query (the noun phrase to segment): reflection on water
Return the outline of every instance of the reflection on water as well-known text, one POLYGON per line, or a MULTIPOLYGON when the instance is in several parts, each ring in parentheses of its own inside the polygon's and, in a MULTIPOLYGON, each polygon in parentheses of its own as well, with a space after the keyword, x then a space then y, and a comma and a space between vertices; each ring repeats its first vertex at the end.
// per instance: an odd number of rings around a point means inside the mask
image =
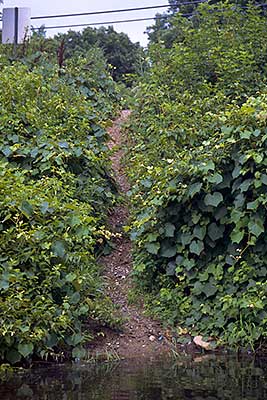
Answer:
POLYGON ((233 357, 204 357, 177 359, 163 359, 156 361, 135 360, 118 362, 114 364, 57 366, 42 368, 23 374, 14 376, 8 383, 2 383, 0 387, 0 400, 28 399, 41 400, 168 400, 228 400, 267 400, 267 360, 262 359, 258 360, 247 359, 239 360, 233 357))

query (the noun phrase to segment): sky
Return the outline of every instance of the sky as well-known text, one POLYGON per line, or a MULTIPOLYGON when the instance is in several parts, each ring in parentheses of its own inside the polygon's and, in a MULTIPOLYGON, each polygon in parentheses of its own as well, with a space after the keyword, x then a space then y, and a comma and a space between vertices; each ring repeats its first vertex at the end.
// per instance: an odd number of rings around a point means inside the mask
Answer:
MULTIPOLYGON (((4 0, 3 5, 0 5, 0 9, 4 7, 27 7, 31 8, 31 16, 37 16, 58 14, 90 12, 115 9, 119 9, 150 6, 168 4, 168 0, 75 0, 71 1, 65 0, 4 0)), ((33 20, 32 26, 38 27, 44 24, 48 26, 98 22, 142 18, 147 18, 154 17, 157 12, 163 12, 168 8, 156 10, 147 10, 100 15, 77 17, 57 18, 42 20, 33 20)), ((133 42, 140 42, 141 45, 146 46, 147 42, 147 35, 144 34, 146 27, 153 24, 153 21, 144 21, 140 22, 136 22, 117 24, 112 24, 115 30, 119 32, 126 32, 133 42)), ((47 31, 47 36, 52 36, 59 32, 65 32, 69 29, 52 29, 47 31)), ((70 28, 73 30, 80 30, 84 28, 70 28)))

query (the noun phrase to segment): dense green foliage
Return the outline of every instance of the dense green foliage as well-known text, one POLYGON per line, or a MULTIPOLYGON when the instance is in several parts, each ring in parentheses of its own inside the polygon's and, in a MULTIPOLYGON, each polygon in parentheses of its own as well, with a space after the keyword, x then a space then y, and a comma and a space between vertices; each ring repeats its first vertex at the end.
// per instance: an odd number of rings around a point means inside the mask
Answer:
POLYGON ((136 108, 133 114, 130 134, 132 145, 128 156, 129 172, 133 186, 130 195, 133 206, 130 232, 135 245, 134 253, 135 273, 139 285, 153 294, 151 302, 153 308, 162 318, 170 323, 178 325, 192 334, 202 334, 214 337, 221 343, 254 347, 267 338, 266 260, 267 196, 267 125, 267 100, 266 83, 267 43, 266 21, 254 7, 246 11, 234 11, 225 5, 225 12, 216 13, 223 5, 211 6, 204 5, 199 9, 200 13, 196 20, 189 20, 176 16, 172 24, 176 30, 176 41, 170 50, 163 45, 150 48, 151 70, 136 90, 136 108))
MULTIPOLYGON (((201 1, 197 0, 196 1, 180 0, 169 0, 169 9, 162 14, 158 13, 155 24, 147 28, 147 32, 150 43, 164 42, 165 46, 170 47, 177 41, 177 31, 175 28, 175 16, 178 12, 184 16, 184 17, 193 20, 198 14, 199 6, 201 10, 201 1)), ((216 10, 212 10, 212 12, 221 12, 224 8, 226 4, 231 4, 232 9, 240 7, 244 8, 252 6, 260 7, 261 13, 266 16, 266 4, 265 0, 229 0, 222 2, 219 0, 209 0, 207 3, 212 4, 220 3, 216 10)))
POLYGON ((105 129, 114 110, 114 103, 118 98, 114 84, 106 69, 101 52, 94 49, 83 58, 70 60, 61 70, 52 60, 48 50, 38 50, 39 43, 33 42, 27 50, 28 56, 20 61, 6 55, 7 48, 1 47, 0 64, 0 105, 0 244, 1 251, 0 264, 0 358, 13 364, 32 357, 56 357, 72 349, 72 356, 79 358, 84 355, 83 343, 92 335, 82 329, 88 318, 97 319, 105 323, 113 324, 116 318, 112 316, 112 304, 104 295, 100 275, 100 269, 96 261, 110 235, 105 226, 105 215, 115 200, 115 187, 109 172, 108 154, 106 144, 107 134, 105 129))
POLYGON ((83 54, 94 46, 101 48, 106 59, 111 68, 110 72, 115 81, 131 82, 130 75, 135 74, 139 72, 139 66, 143 58, 143 52, 139 43, 132 43, 127 34, 116 32, 112 26, 107 28, 103 27, 98 28, 92 28, 88 27, 81 32, 70 31, 66 34, 60 34, 55 37, 55 41, 60 41, 64 40, 65 54, 67 58, 72 58, 74 54, 83 54))

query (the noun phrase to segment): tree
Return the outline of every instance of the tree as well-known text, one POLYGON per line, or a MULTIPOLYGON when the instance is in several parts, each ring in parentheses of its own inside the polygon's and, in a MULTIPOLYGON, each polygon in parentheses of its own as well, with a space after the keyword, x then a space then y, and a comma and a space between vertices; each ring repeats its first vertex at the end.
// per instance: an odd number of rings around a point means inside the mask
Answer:
MULTIPOLYGON (((185 17, 191 18, 197 11, 199 6, 203 3, 207 3, 207 0, 203 0, 198 2, 196 0, 169 0, 169 8, 167 12, 162 14, 157 14, 155 24, 152 26, 148 27, 146 32, 148 35, 150 44, 156 43, 160 41, 164 42, 164 45, 168 48, 172 47, 173 42, 177 37, 177 32, 173 31, 172 20, 173 16, 179 12, 185 17), (185 4, 191 1, 192 4, 185 4), (181 3, 186 3, 182 6, 181 3)), ((228 3, 245 8, 250 5, 262 5, 263 12, 265 13, 266 0, 230 0, 226 3, 228 3)), ((208 4, 214 4, 221 3, 223 7, 224 2, 220 0, 210 0, 208 4)))
POLYGON ((57 39, 64 40, 65 44, 65 55, 67 58, 72 57, 74 53, 84 53, 95 45, 102 49, 107 61, 111 66, 111 74, 116 81, 127 81, 127 75, 137 73, 137 64, 139 60, 142 49, 139 43, 133 43, 125 33, 117 33, 112 26, 107 27, 109 28, 101 27, 97 29, 89 27, 80 32, 69 31, 67 34, 61 34, 57 36, 57 39))

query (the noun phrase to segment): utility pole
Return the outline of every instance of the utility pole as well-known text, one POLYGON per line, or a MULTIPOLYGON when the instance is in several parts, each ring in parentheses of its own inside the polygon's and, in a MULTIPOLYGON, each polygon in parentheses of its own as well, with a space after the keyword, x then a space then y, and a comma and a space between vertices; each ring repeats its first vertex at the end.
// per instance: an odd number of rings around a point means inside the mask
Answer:
POLYGON ((31 19, 31 12, 30 8, 24 7, 17 7, 13 8, 4 8, 3 11, 2 22, 3 20, 2 31, 2 44, 12 44, 16 45, 24 42, 25 38, 29 35, 30 31, 31 19))

